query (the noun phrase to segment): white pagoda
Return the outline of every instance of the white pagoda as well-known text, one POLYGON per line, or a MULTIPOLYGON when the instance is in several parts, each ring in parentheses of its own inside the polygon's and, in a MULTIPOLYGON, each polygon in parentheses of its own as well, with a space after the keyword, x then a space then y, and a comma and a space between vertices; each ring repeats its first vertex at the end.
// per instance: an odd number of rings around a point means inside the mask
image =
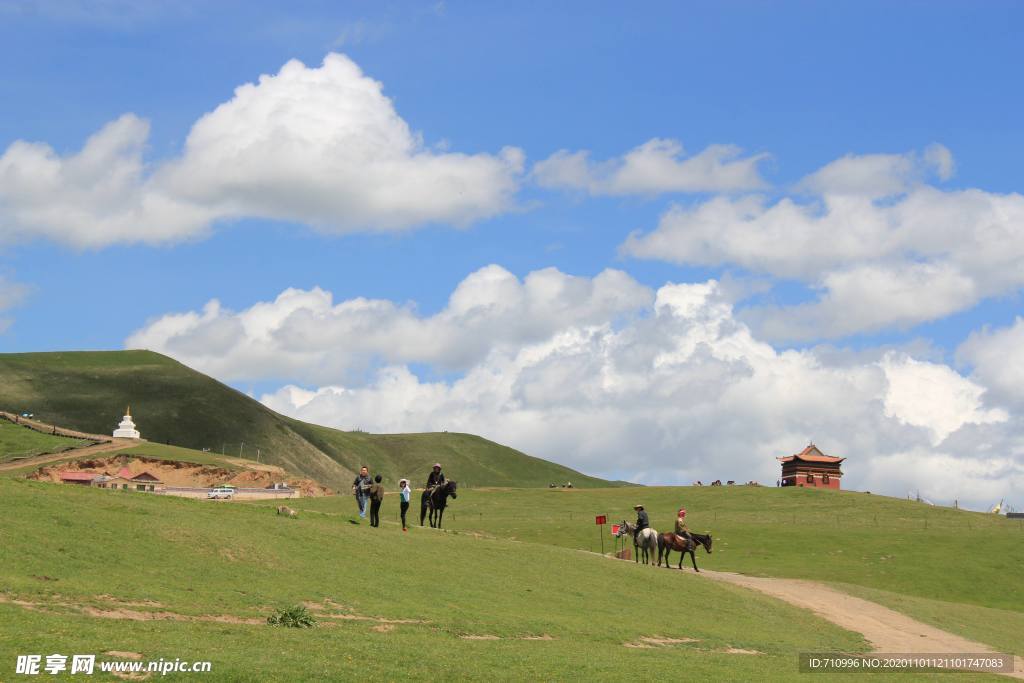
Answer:
POLYGON ((126 409, 126 413, 123 418, 118 427, 113 433, 113 438, 119 438, 140 439, 141 435, 132 419, 129 405, 126 409))

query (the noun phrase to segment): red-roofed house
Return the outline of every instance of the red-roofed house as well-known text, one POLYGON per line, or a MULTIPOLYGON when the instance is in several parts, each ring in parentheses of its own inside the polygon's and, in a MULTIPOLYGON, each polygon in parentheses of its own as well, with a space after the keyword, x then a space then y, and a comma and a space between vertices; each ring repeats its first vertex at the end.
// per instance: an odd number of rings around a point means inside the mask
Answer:
POLYGON ((124 467, 116 476, 101 476, 96 478, 91 482, 93 486, 115 490, 123 490, 156 492, 163 489, 163 483, 156 477, 146 471, 133 476, 124 467))
POLYGON ((842 475, 840 465, 846 458, 827 455, 820 451, 812 442, 804 450, 797 454, 777 458, 782 465, 782 486, 812 487, 836 489, 840 489, 840 479, 842 475))
POLYGON ((64 471, 59 473, 59 478, 62 483, 66 483, 89 486, 95 478, 99 476, 100 472, 76 471, 64 471))

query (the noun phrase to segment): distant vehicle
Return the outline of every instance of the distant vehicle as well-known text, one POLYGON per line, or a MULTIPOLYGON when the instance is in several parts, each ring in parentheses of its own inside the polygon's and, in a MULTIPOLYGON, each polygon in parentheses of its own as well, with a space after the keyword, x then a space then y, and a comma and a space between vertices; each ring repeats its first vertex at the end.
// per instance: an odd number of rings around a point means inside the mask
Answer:
POLYGON ((35 414, 28 412, 23 412, 22 414, 21 412, 21 417, 28 418, 33 418, 35 414))
POLYGON ((208 499, 230 499, 236 492, 233 487, 218 487, 208 491, 208 499))

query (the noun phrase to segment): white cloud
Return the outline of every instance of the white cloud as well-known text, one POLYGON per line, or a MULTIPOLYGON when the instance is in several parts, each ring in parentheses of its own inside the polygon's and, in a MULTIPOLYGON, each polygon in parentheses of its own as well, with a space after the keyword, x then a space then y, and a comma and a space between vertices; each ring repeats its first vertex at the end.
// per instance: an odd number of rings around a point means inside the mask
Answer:
POLYGON ((591 278, 575 278, 551 269, 532 273, 521 281, 495 265, 469 275, 452 294, 445 309, 429 317, 387 301, 356 299, 334 304, 328 292, 289 290, 276 299, 233 314, 212 303, 203 311, 165 317, 136 334, 126 345, 156 348, 224 379, 293 380, 260 400, 276 410, 320 424, 388 432, 443 430, 473 432, 590 473, 651 483, 676 483, 715 478, 772 482, 778 474, 775 456, 796 452, 811 438, 828 451, 847 457, 845 486, 900 495, 916 485, 932 499, 984 505, 1000 485, 1005 495, 1024 492, 1024 455, 1008 412, 981 406, 983 388, 940 363, 921 361, 897 351, 875 355, 824 350, 776 351, 737 319, 720 283, 668 284, 653 293, 615 270, 591 278), (409 369, 412 363, 460 370, 445 379, 425 380, 409 369), (1008 451, 984 444, 1011 444, 1008 451))
POLYGON ((654 293, 620 271, 606 270, 592 278, 573 277, 550 268, 529 273, 522 281, 503 268, 492 264, 471 274, 456 287, 443 310, 431 316, 420 316, 413 305, 360 298, 334 303, 332 295, 321 289, 283 291, 274 301, 258 303, 240 312, 225 310, 214 299, 202 311, 166 315, 146 325, 126 341, 128 348, 148 348, 167 353, 198 369, 232 380, 272 377, 294 377, 322 382, 339 381, 373 363, 428 363, 447 370, 466 370, 494 351, 546 339, 566 326, 604 323, 648 307, 654 293))
POLYGON ((765 185, 758 172, 758 165, 767 155, 742 156, 739 148, 729 145, 711 145, 698 154, 686 157, 679 141, 655 138, 619 157, 598 163, 590 161, 589 152, 561 150, 534 165, 532 172, 534 180, 543 187, 586 191, 592 195, 651 195, 672 192, 728 192, 761 188, 765 185))
POLYGON ((889 386, 884 401, 886 415, 895 417, 904 423, 924 428, 930 431, 932 444, 937 445, 966 423, 985 424, 1004 422, 1009 419, 1008 413, 1000 409, 983 409, 981 399, 984 389, 947 366, 938 364, 918 361, 890 353, 886 355, 880 364, 886 374, 889 386))
POLYGON ((1024 407, 1024 318, 1017 317, 1014 323, 1007 327, 994 329, 986 328, 971 334, 968 338, 957 350, 957 358, 960 362, 968 364, 973 368, 972 377, 988 389, 995 401, 1018 407, 1024 407))
POLYGON ((907 327, 971 307, 984 298, 1016 290, 1024 285, 1024 198, 1019 194, 997 194, 975 189, 944 191, 923 182, 931 172, 947 178, 954 168, 947 149, 934 145, 923 154, 850 156, 831 163, 802 181, 797 187, 816 194, 806 203, 787 196, 770 203, 764 196, 716 197, 692 207, 675 206, 664 214, 654 232, 630 235, 621 252, 636 257, 707 266, 738 266, 749 271, 804 283, 822 292, 817 302, 795 306, 753 308, 744 315, 771 339, 785 340, 833 337, 893 327, 907 327))
POLYGON ((15 141, 0 158, 0 240, 44 238, 84 247, 98 247, 119 242, 163 243, 203 235, 214 221, 244 217, 260 217, 307 223, 325 231, 398 230, 429 223, 464 225, 510 209, 524 162, 522 151, 507 147, 498 155, 433 152, 401 119, 379 83, 364 75, 356 64, 343 55, 329 54, 319 68, 310 68, 293 59, 275 75, 263 75, 257 83, 240 86, 232 98, 198 120, 188 136, 182 156, 147 166, 143 159, 149 124, 128 113, 92 136, 80 152, 63 157, 46 144, 15 141))

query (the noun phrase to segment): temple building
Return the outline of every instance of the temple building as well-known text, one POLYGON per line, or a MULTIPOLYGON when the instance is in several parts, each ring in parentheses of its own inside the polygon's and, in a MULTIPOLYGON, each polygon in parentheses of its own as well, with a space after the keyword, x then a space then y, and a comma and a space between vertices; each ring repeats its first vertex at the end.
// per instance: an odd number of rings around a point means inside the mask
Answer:
POLYGON ((132 419, 129 406, 126 410, 126 413, 122 420, 119 424, 118 428, 114 430, 113 435, 114 438, 140 439, 141 435, 132 419))
POLYGON ((827 455, 821 451, 811 442, 804 450, 797 454, 777 458, 782 466, 781 486, 814 487, 840 489, 840 479, 842 475, 840 465, 846 458, 827 455))

